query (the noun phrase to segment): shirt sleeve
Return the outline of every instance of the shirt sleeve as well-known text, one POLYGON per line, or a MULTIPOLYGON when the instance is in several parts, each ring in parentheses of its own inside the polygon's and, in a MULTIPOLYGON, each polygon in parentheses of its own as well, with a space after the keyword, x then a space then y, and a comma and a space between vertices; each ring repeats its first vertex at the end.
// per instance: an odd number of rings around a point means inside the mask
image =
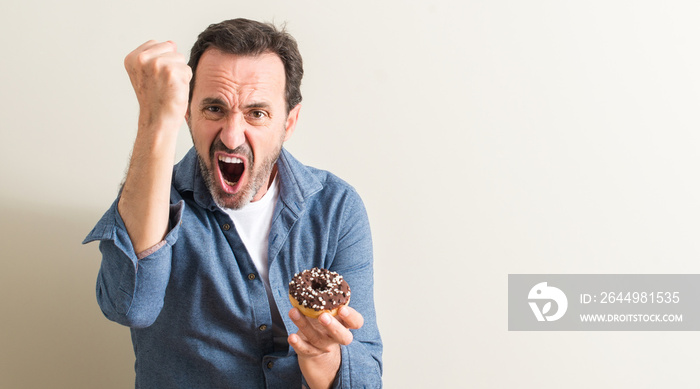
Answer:
POLYGON ((382 355, 383 347, 377 324, 374 302, 373 283, 373 252, 371 234, 368 219, 364 205, 358 195, 354 193, 349 200, 344 211, 343 222, 338 234, 338 248, 331 265, 331 269, 341 274, 351 287, 351 296, 349 305, 363 315, 364 321, 363 327, 357 330, 351 330, 353 334, 353 340, 348 346, 341 346, 341 365, 333 386, 335 388, 380 388, 382 384, 382 355))
POLYGON ((137 257, 123 221, 117 209, 118 198, 99 221, 82 243, 100 241, 99 247, 102 254, 102 261, 98 275, 96 289, 97 301, 102 311, 107 318, 120 324, 135 328, 144 328, 149 326, 156 320, 163 306, 165 292, 170 276, 172 253, 172 245, 176 242, 184 205, 183 201, 170 205, 170 213, 169 232, 157 248, 141 259, 137 257))

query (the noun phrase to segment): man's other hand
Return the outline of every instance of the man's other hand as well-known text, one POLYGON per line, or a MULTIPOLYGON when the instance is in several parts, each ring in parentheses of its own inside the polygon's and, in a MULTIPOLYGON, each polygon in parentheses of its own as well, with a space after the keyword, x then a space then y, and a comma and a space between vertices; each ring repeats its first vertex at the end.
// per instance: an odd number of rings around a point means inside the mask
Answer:
POLYGON ((340 351, 340 345, 349 345, 354 338, 349 329, 358 329, 362 327, 364 319, 360 313, 347 305, 339 309, 338 315, 335 317, 325 312, 317 319, 305 317, 297 308, 290 309, 289 316, 299 329, 298 333, 289 335, 288 342, 295 350, 298 356, 299 364, 303 374, 311 388, 325 388, 330 387, 339 369, 341 360, 340 351))

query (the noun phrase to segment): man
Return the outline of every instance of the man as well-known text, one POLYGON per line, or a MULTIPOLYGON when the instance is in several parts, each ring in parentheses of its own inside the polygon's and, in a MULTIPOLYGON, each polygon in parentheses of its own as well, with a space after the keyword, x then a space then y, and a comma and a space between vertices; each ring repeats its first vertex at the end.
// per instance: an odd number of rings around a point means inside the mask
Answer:
POLYGON ((327 172, 302 165, 282 147, 297 126, 301 97, 302 60, 293 37, 273 26, 237 18, 207 27, 193 46, 188 64, 172 42, 147 41, 124 59, 140 108, 138 130, 126 178, 119 196, 84 242, 99 240, 103 257, 97 283, 97 298, 105 317, 130 327, 136 356, 136 388, 276 388, 381 387, 382 345, 376 323, 373 299, 372 247, 367 215, 359 196, 349 185, 327 172), (343 275, 352 289, 352 305, 342 308, 336 318, 324 313, 317 320, 304 317, 288 300, 287 284, 295 273, 314 267, 328 268, 343 275), (173 168, 177 131, 184 117, 189 127, 195 147, 173 168))

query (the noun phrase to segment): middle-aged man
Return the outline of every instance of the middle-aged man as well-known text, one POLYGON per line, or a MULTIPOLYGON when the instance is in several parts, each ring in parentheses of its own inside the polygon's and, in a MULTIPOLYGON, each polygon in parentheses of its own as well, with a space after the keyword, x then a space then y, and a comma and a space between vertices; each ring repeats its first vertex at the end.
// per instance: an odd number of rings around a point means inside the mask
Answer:
POLYGON ((293 134, 300 112, 302 61, 294 38, 271 25, 237 18, 210 26, 195 41, 188 64, 172 42, 146 42, 128 55, 124 61, 140 106, 138 129, 126 178, 118 197, 84 242, 99 240, 103 259, 97 281, 97 300, 106 317, 132 328, 137 388, 276 388, 381 387, 382 345, 376 322, 373 298, 373 253, 368 220, 362 201, 352 187, 330 173, 302 165, 281 146, 293 134), (325 313, 315 320, 304 317, 288 300, 287 284, 295 273, 314 267, 327 268, 342 274, 352 288, 352 301, 335 317, 325 313), (183 117, 189 126, 194 146, 173 169, 177 133, 183 117))

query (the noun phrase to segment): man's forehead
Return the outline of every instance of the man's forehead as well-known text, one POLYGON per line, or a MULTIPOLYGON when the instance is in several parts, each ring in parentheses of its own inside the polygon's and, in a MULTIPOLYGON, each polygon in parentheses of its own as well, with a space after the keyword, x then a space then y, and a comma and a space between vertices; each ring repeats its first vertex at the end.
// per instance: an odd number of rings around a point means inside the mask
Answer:
POLYGON ((240 55, 227 53, 217 48, 209 48, 201 55, 197 68, 197 72, 196 76, 209 76, 213 75, 243 78, 257 77, 263 79, 269 79, 275 81, 280 78, 284 81, 285 76, 283 63, 277 54, 270 52, 266 52, 256 55, 240 55))
POLYGON ((210 48, 204 52, 198 64, 196 72, 193 98, 201 100, 202 98, 221 97, 230 102, 251 99, 277 101, 282 104, 284 103, 285 77, 284 66, 279 56, 270 52, 266 52, 259 55, 239 55, 227 53, 215 48, 210 48))

